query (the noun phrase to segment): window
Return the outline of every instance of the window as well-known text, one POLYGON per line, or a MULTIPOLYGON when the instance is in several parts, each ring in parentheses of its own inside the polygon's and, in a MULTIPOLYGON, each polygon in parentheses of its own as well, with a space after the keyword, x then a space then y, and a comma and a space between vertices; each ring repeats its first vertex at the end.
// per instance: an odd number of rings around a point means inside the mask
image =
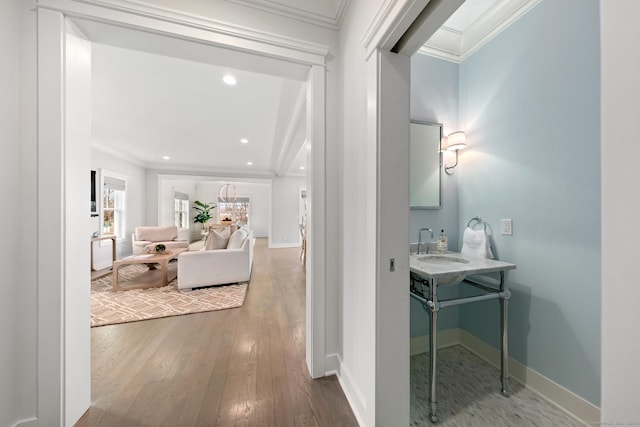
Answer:
POLYGON ((103 235, 116 235, 118 239, 125 239, 125 210, 126 188, 126 181, 103 173, 104 178, 103 182, 102 209, 103 235))
POLYGON ((175 192, 174 199, 174 225, 180 229, 189 229, 189 199, 188 195, 180 192, 175 192))
POLYGON ((249 213, 250 197, 239 197, 233 202, 225 202, 218 198, 218 222, 220 223, 226 219, 230 219, 235 224, 249 225, 249 213))

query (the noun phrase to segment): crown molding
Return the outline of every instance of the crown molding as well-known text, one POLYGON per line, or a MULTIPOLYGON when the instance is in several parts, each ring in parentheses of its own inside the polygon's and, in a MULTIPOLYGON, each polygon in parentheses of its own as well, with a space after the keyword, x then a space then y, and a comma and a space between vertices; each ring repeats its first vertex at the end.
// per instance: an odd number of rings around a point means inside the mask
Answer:
POLYGON ((104 146, 92 140, 91 145, 92 149, 103 153, 119 159, 125 161, 130 164, 146 169, 149 166, 145 162, 137 158, 133 157, 129 155, 125 155, 118 151, 104 146))
POLYGON ((248 172, 246 169, 214 167, 203 165, 189 165, 173 164, 149 163, 146 168, 148 170, 164 174, 179 173, 202 174, 209 175, 223 175, 229 177, 236 177, 269 178, 273 178, 274 174, 270 171, 256 170, 248 172))
POLYGON ((538 4, 542 0, 500 0, 482 15, 468 28, 462 32, 443 26, 423 46, 419 51, 420 53, 459 63, 464 60, 538 4))
POLYGON ((349 0, 335 0, 336 6, 333 14, 325 14, 313 12, 292 6, 283 4, 272 0, 227 0, 227 1, 245 6, 250 7, 296 20, 327 28, 334 30, 339 30, 349 0))
POLYGON ((384 0, 383 4, 379 7, 374 17, 370 22, 360 40, 365 50, 367 60, 377 48, 386 48, 390 50, 415 20, 430 0, 384 0))
POLYGON ((164 7, 160 7, 136 0, 36 0, 36 7, 58 11, 68 16, 99 20, 105 22, 113 21, 132 27, 150 27, 151 31, 164 32, 167 25, 183 37, 194 38, 216 44, 232 45, 243 50, 255 50, 255 45, 259 43, 261 52, 280 57, 293 57, 299 62, 324 66, 329 50, 328 46, 258 30, 164 7))

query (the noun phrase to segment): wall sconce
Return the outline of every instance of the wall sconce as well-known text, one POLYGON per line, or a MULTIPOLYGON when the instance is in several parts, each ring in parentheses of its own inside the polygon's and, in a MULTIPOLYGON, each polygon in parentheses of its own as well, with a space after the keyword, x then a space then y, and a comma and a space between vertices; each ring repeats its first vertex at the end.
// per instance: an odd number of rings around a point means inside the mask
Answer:
POLYGON ((453 169, 458 165, 458 151, 466 147, 466 137, 465 132, 461 131, 457 131, 452 133, 448 135, 447 140, 447 144, 446 149, 449 151, 454 151, 456 156, 456 160, 454 165, 450 166, 445 166, 445 172, 450 175, 454 174, 453 169))

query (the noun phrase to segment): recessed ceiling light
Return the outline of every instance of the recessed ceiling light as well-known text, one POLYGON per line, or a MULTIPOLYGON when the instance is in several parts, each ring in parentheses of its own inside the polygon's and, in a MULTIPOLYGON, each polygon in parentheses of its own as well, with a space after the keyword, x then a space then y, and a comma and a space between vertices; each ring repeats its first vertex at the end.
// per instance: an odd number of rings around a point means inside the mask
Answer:
POLYGON ((225 83, 228 85, 234 85, 237 83, 236 78, 231 75, 225 75, 223 78, 224 83, 225 83))
POLYGON ((299 168, 300 170, 304 170, 306 168, 304 166, 300 166, 299 168))
POLYGON ((162 157, 162 159, 166 160, 170 160, 170 157, 165 155, 165 156, 162 157))
POLYGON ((246 144, 249 142, 248 139, 244 138, 240 140, 241 143, 246 144))
POLYGON ((248 166, 252 166, 253 164, 253 162, 249 161, 246 163, 248 166))

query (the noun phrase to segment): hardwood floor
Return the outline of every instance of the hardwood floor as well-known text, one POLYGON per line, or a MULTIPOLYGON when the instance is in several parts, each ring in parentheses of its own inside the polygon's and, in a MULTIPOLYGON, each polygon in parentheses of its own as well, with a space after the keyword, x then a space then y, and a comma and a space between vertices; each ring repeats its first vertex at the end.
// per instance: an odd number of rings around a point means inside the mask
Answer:
POLYGON ((244 305, 240 308, 92 328, 92 405, 75 426, 357 426, 357 422, 335 377, 311 380, 305 362, 305 295, 304 272, 299 256, 300 249, 268 249, 266 239, 256 239, 252 277, 244 305))

